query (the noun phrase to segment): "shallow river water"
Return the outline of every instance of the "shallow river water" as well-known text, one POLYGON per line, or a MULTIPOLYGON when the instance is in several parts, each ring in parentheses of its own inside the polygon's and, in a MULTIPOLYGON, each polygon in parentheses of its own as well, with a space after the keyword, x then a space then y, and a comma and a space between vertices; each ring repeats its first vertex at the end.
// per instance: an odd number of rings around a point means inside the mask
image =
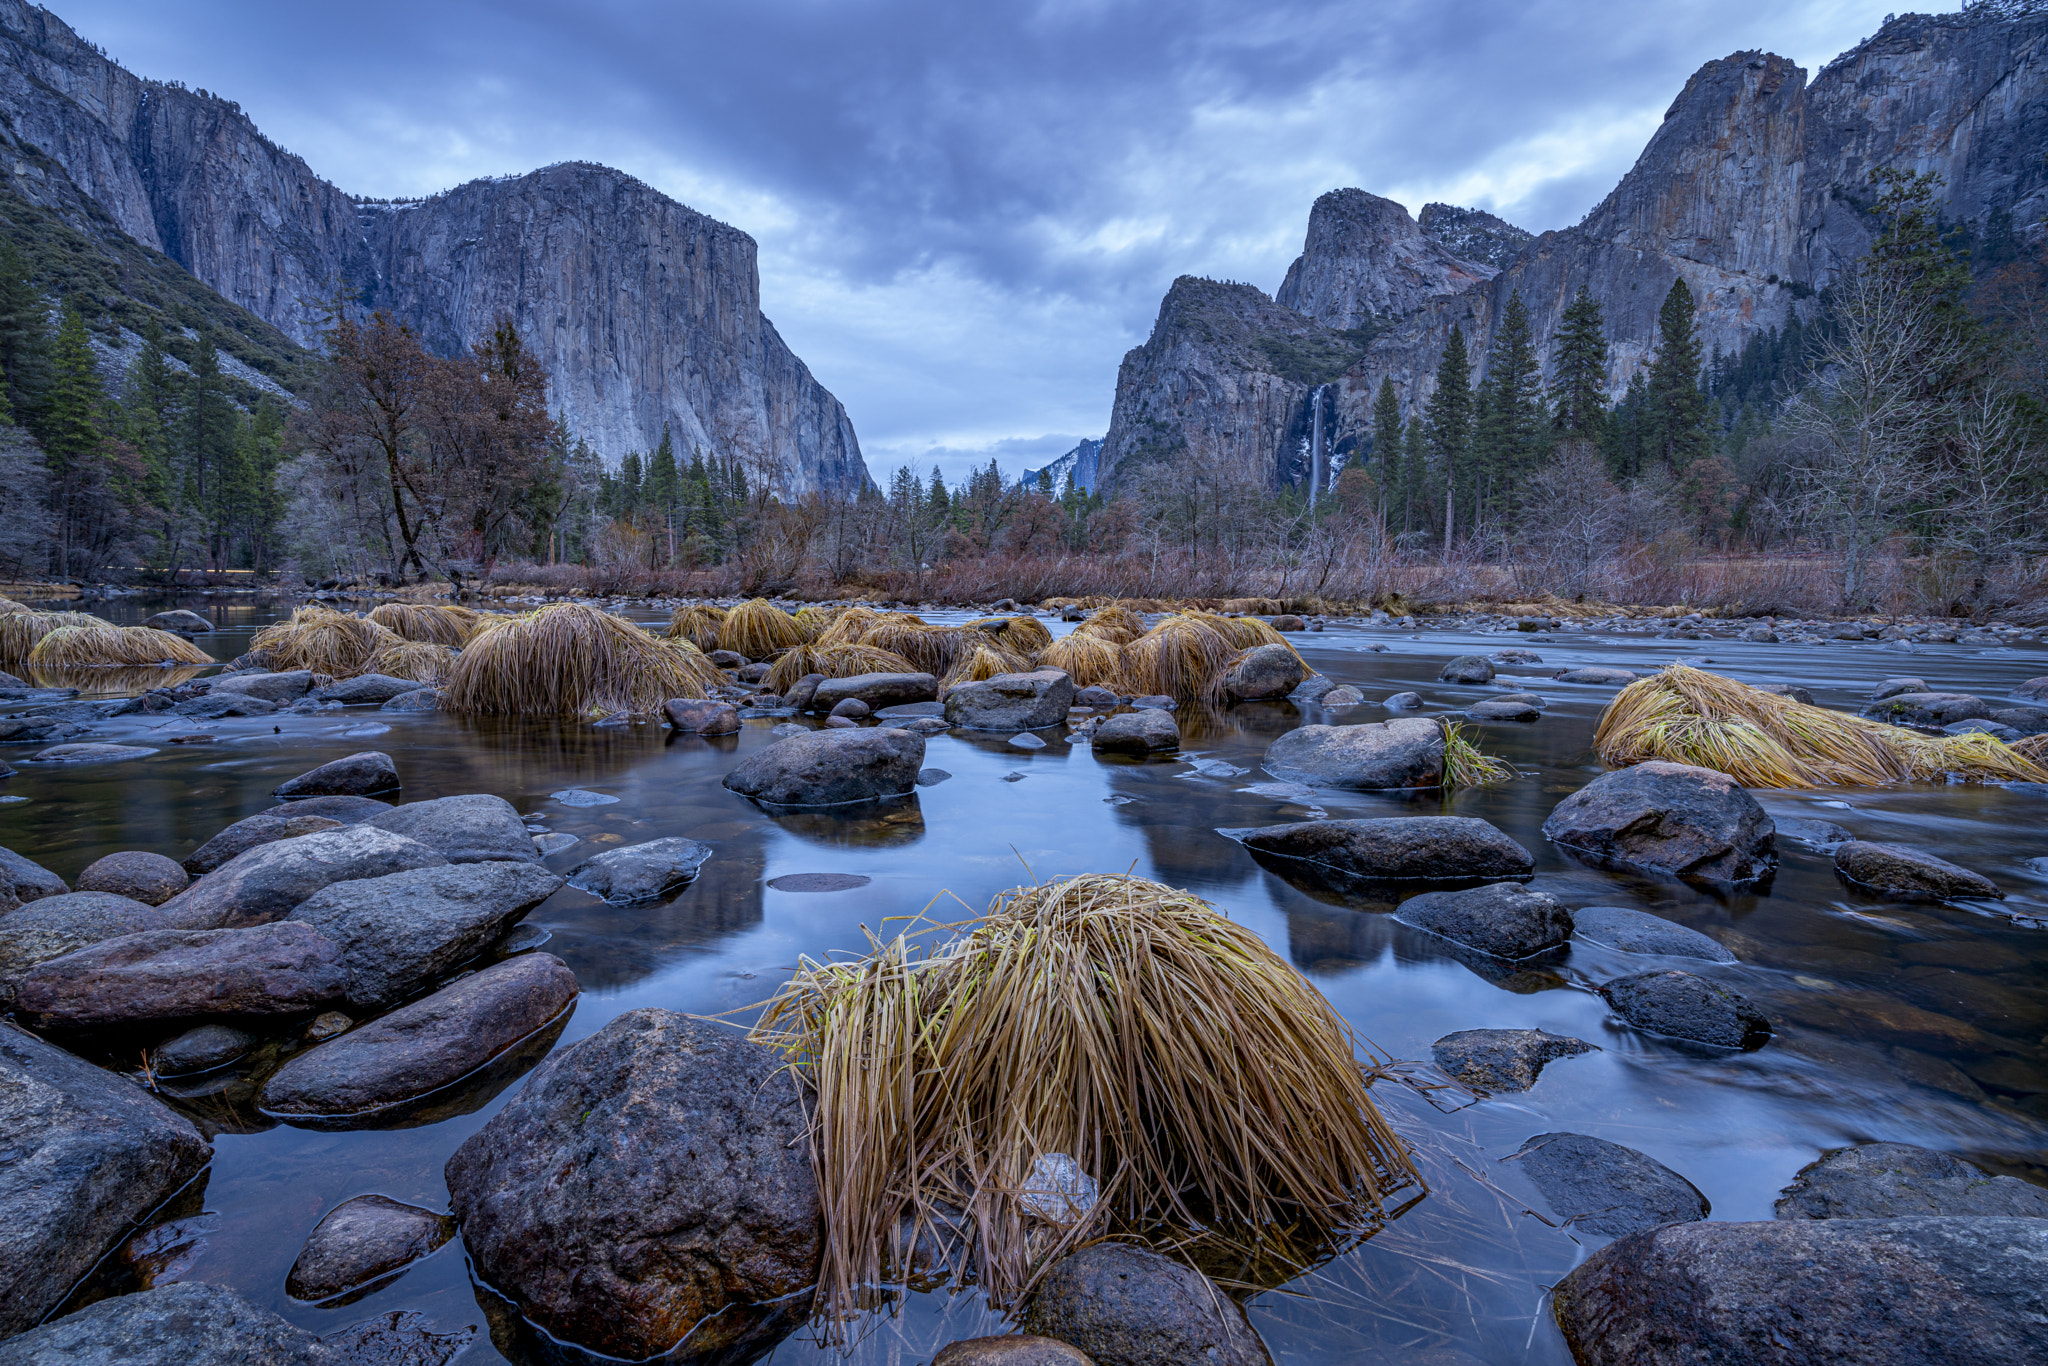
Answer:
MULTIPOLYGON (((558 1049, 638 1006, 716 1014, 768 997, 802 956, 863 949, 864 931, 948 897, 977 910, 1006 887, 1068 873, 1130 871, 1194 891, 1249 926, 1297 966, 1386 1058, 1426 1064, 1433 1039, 1463 1028, 1540 1028, 1594 1042, 1602 1051, 1551 1063, 1531 1092, 1486 1099, 1382 1079, 1374 1097, 1416 1150, 1431 1192, 1372 1239, 1248 1305, 1277 1362, 1567 1363, 1546 1289, 1605 1240, 1551 1223, 1507 1156, 1539 1132, 1583 1132, 1641 1149, 1694 1182, 1722 1220, 1769 1219, 1778 1189, 1824 1148, 1877 1139, 1921 1143, 2048 1185, 2048 789, 1956 785, 1758 794, 1773 815, 1826 819, 1864 838, 1916 843, 1997 880, 2006 902, 1943 906, 1888 904, 1844 889, 1824 852, 1780 836, 1781 866, 1768 886, 1731 893, 1582 866, 1543 841, 1538 826, 1557 801, 1601 772, 1588 747, 1610 689, 1553 683, 1550 670, 1599 662, 1638 669, 1697 655, 1742 681, 1801 683, 1824 705, 1856 707, 1879 678, 1902 673, 1995 699, 2048 668, 2043 649, 1780 645, 1339 629, 1292 637, 1312 665, 1370 699, 1346 717, 1263 703, 1184 722, 1184 753, 1141 761, 1095 757, 1084 743, 1021 752, 997 737, 946 733, 930 740, 925 763, 954 775, 875 815, 771 817, 719 785, 737 759, 769 742, 767 719, 717 742, 634 728, 348 711, 197 723, 160 716, 117 717, 89 738, 162 746, 147 759, 58 770, 27 764, 0 788, 0 841, 69 879, 102 854, 134 848, 181 858, 228 823, 272 806, 271 788, 318 763, 369 748, 393 754, 409 801, 477 791, 505 796, 534 824, 578 839, 547 862, 563 873, 608 845, 685 835, 717 847, 699 879, 666 903, 615 909, 566 887, 531 915, 584 991, 558 1049), (1467 966, 1444 941, 1268 873, 1218 830, 1305 818, 1444 813, 1487 818, 1536 853, 1534 885, 1568 904, 1646 909, 1716 937, 1743 961, 1727 967, 1622 954, 1577 942, 1562 963, 1495 981, 1467 966), (1538 650, 1542 665, 1503 667, 1501 681, 1549 699, 1542 721, 1473 727, 1483 749, 1514 761, 1517 781, 1440 800, 1286 790, 1257 769, 1265 744, 1297 723, 1384 720, 1379 698, 1411 687, 1444 712, 1496 690, 1437 683, 1447 657, 1514 646, 1538 650), (1718 975, 1762 1006, 1776 1035, 1761 1051, 1729 1057, 1624 1029, 1589 985, 1659 965, 1718 975), (778 891, 767 883, 790 873, 862 874, 867 885, 830 893, 778 891), (618 800, 570 807, 550 795, 574 787, 618 800), (214 742, 171 746, 170 735, 203 730, 214 742)), ((287 1298, 284 1274, 324 1211, 368 1192, 445 1210, 444 1161, 517 1090, 501 1076, 440 1121, 391 1131, 315 1132, 267 1123, 232 1076, 201 1083, 186 1103, 219 1130, 211 1169, 158 1240, 167 1278, 220 1283, 318 1333, 391 1309, 420 1310, 443 1332, 479 1327, 463 1363, 498 1361, 459 1240, 354 1304, 318 1309, 287 1298)), ((1003 1329, 971 1291, 911 1295, 892 1315, 874 1314, 850 1360, 921 1364, 947 1341, 1003 1329)), ((224 626, 205 647, 231 658, 272 609, 190 601, 224 626)), ((826 1362, 839 1354, 799 1333, 774 1351, 774 1363, 826 1362)), ((164 604, 98 609, 129 622, 164 604)))

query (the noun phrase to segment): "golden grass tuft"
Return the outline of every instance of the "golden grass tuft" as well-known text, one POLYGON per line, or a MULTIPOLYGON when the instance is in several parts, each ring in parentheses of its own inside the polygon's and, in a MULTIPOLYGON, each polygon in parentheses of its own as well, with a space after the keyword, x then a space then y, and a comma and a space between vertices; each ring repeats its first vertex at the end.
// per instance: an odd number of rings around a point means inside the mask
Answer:
POLYGON ((1037 666, 1061 669, 1069 675, 1076 687, 1104 686, 1120 693, 1126 692, 1122 659, 1123 649, 1116 643, 1077 632, 1058 639, 1037 654, 1037 666))
POLYGON ((10 598, 0 597, 0 614, 12 614, 31 613, 35 610, 24 604, 10 598))
POLYGON ((2048 766, 2048 733, 2025 736, 2011 745, 2013 752, 2030 761, 2048 766))
POLYGON ((800 609, 791 619, 805 643, 814 643, 847 608, 813 603, 800 609))
POLYGON ((386 647, 373 657, 369 671, 390 677, 415 681, 437 687, 445 683, 452 674, 460 654, 449 646, 423 640, 407 640, 399 644, 386 647))
POLYGON ((973 645, 984 643, 986 636, 966 628, 930 625, 910 614, 887 614, 867 628, 860 638, 861 643, 888 650, 911 661, 920 671, 943 677, 973 645))
POLYGON ((1954 776, 1973 781, 2048 781, 2048 766, 1988 735, 1927 736, 1881 722, 1805 704, 1688 666, 1673 665, 1620 691, 1603 715, 1594 739, 1602 761, 1619 768, 1655 758, 1712 768, 1756 788, 1808 788, 1828 786, 1882 786, 1896 781, 1954 776))
POLYGON ((429 643, 449 647, 460 647, 480 627, 483 615, 474 609, 450 604, 387 601, 372 609, 366 618, 408 641, 429 643))
POLYGON ((63 627, 103 627, 111 624, 103 618, 87 613, 25 611, 0 614, 0 662, 9 667, 22 667, 33 648, 46 634, 63 627))
POLYGON ((35 686, 49 688, 71 688, 90 696, 129 696, 142 691, 177 687, 199 676, 206 666, 195 664, 157 664, 139 667, 125 666, 48 667, 28 671, 35 686))
POLYGON ((985 632, 991 636, 1005 649, 1021 655, 1029 655, 1043 649, 1052 642, 1051 632, 1039 621, 1032 616, 984 617, 967 623, 968 627, 985 632))
POLYGON ((717 648, 736 652, 753 661, 763 660, 803 642, 802 634, 790 614, 761 598, 754 598, 729 610, 719 625, 717 648))
POLYGON ((294 611, 289 620, 266 627, 252 639, 251 649, 267 653, 273 669, 281 672, 304 669, 342 679, 371 671, 373 659, 382 651, 406 642, 403 637, 377 622, 310 603, 294 611))
POLYGON ((868 629, 891 615, 903 616, 912 621, 922 621, 908 614, 889 614, 867 607, 856 605, 845 609, 820 633, 815 642, 820 645, 858 644, 868 629))
POLYGON ((940 1240, 962 1282, 969 1272, 998 1306, 1015 1305, 1050 1261, 1078 1244, 1167 1222, 1186 1228, 1267 1230, 1286 1224, 1358 1231, 1381 1224, 1392 1192, 1422 1185, 1408 1152, 1371 1103, 1355 1035, 1311 984, 1253 933, 1191 894, 1134 876, 1081 876, 999 894, 980 923, 925 953, 902 936, 855 960, 806 960, 764 1011, 752 1037, 782 1050, 816 1094, 809 1140, 826 1230, 818 1309, 835 1330, 866 1306, 870 1288, 899 1276, 917 1236, 940 1240), (1039 1220, 1020 1195, 1038 1158, 1064 1153, 1102 1185, 1094 1210, 1064 1226, 1039 1220))
POLYGON ((29 669, 43 671, 86 668, 132 668, 171 664, 205 665, 216 662, 213 657, 188 640, 169 632, 147 627, 120 627, 101 621, 95 625, 61 626, 41 636, 24 661, 29 669))
POLYGON ((1077 628, 1077 633, 1089 635, 1108 640, 1117 645, 1127 645, 1142 636, 1147 629, 1138 613, 1120 602, 1113 602, 1099 609, 1077 628))
POLYGON ((1457 723, 1446 723, 1443 730, 1446 746, 1442 783, 1445 788, 1459 788, 1485 785, 1513 780, 1518 773, 1510 763, 1482 753, 1464 735, 1463 727, 1457 723))
POLYGON ((726 614, 724 609, 708 603, 696 603, 679 607, 672 613, 665 635, 670 640, 687 640, 701 650, 708 651, 718 648, 717 642, 720 626, 726 614))
POLYGON ((1185 705, 1216 698, 1226 670, 1239 651, 1207 621, 1194 615, 1171 615, 1122 650, 1125 679, 1136 695, 1166 695, 1185 705))
POLYGON ((909 659, 869 644, 834 644, 830 645, 800 645, 789 650, 772 666, 764 681, 767 690, 779 695, 787 693, 801 678, 814 673, 830 678, 847 678, 869 673, 922 673, 909 659))
POLYGON ((1029 659, 994 643, 978 643, 970 640, 970 644, 940 680, 939 691, 941 696, 960 684, 982 681, 1005 674, 1031 672, 1032 665, 1029 659))
POLYGON ((696 668, 686 642, 660 640, 633 624, 585 603, 572 602, 547 605, 532 613, 490 622, 462 651, 443 693, 443 709, 476 714, 579 716, 617 712, 653 713, 669 698, 704 698, 711 685, 705 673, 723 683, 723 676, 698 653, 703 669, 696 668))

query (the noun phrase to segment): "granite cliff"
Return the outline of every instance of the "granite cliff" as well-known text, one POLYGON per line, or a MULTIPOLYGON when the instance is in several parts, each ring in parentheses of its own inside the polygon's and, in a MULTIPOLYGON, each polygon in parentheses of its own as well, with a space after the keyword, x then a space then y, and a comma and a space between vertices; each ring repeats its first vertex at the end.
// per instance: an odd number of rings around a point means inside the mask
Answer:
POLYGON ((479 340, 499 311, 509 311, 548 366, 551 404, 606 458, 653 448, 666 422, 681 445, 740 457, 790 493, 857 488, 868 478, 850 420, 761 314, 755 241, 617 171, 590 165, 555 166, 523 176, 477 181, 423 201, 394 204, 355 200, 273 143, 229 99, 130 74, 44 9, 15 0, 0 0, 0 118, 9 141, 38 153, 122 231, 302 345, 316 344, 324 305, 345 281, 370 307, 390 307, 443 353, 479 340))

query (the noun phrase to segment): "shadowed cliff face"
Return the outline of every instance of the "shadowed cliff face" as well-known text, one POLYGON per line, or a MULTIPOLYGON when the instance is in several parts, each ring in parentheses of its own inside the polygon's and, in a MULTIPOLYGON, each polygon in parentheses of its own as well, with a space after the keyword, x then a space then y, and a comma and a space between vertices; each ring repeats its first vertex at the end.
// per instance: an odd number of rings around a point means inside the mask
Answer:
POLYGON ((389 307, 445 354, 482 340, 497 313, 509 311, 548 366, 551 405, 607 459, 654 447, 668 422, 681 451, 737 456, 788 494, 858 487, 868 478, 850 420, 761 314, 755 244, 745 233, 696 213, 620 172, 589 165, 557 166, 519 177, 474 182, 415 205, 359 204, 268 139, 228 100, 141 79, 112 63, 53 16, 18 0, 0 0, 0 111, 17 139, 44 152, 130 236, 179 262, 215 291, 270 322, 302 345, 317 346, 323 305, 344 281, 371 307, 389 307))
POLYGON ((1378 318, 1398 318, 1411 312, 1435 295, 1456 292, 1492 277, 1495 267, 1458 258, 1444 245, 1428 237, 1402 204, 1355 189, 1342 189, 1323 195, 1312 208, 1302 257, 1296 259, 1275 297, 1276 302, 1334 329, 1353 329, 1378 318))

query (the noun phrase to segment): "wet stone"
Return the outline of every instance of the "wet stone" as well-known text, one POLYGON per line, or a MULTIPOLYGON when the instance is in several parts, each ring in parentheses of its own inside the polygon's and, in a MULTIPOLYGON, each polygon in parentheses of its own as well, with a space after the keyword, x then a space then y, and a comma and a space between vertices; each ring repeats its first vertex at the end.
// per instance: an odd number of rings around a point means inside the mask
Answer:
POLYGON ((440 702, 440 691, 433 687, 417 687, 394 697, 382 704, 381 710, 404 713, 423 713, 437 710, 440 702))
POLYGON ((323 764, 279 786, 274 795, 286 798, 300 798, 339 795, 367 796, 398 791, 400 783, 395 764, 389 755, 381 752, 367 751, 323 764))
POLYGON ((230 1063, 249 1052, 259 1041, 256 1035, 224 1024, 212 1023, 198 1026, 174 1037, 150 1052, 150 1065, 155 1072, 164 1076, 181 1076, 207 1071, 230 1063))
POLYGON ((694 879, 715 851, 707 844, 679 837, 670 837, 604 851, 573 870, 568 884, 614 905, 654 899, 694 879))
POLYGON ((1652 760, 1602 775, 1556 805, 1542 826, 1545 837, 1558 844, 1594 856, 1680 876, 1731 882, 1755 880, 1775 866, 1774 825, 1753 796, 1727 775, 1705 768, 1652 760))
POLYGON ((38 752, 34 757, 34 762, 54 764, 75 764, 120 761, 145 757, 159 752, 154 748, 106 743, 74 743, 54 746, 38 752))
POLYGON ((1091 1366, 1092 1359, 1077 1348, 1055 1339, 1021 1334, 1013 1334, 957 1341, 947 1345, 932 1359, 931 1366, 1091 1366))
POLYGON ((1078 1348, 1102 1366, 1270 1366, 1270 1356, 1237 1302, 1191 1267, 1127 1243, 1109 1242, 1089 1246, 1058 1261, 1043 1275, 1017 1324, 1026 1333, 1055 1338, 1078 1348))
POLYGON ((267 812, 246 818, 228 827, 201 846, 185 859, 182 866, 189 875, 195 877, 212 872, 239 854, 259 845, 339 827, 344 823, 321 815, 291 813, 281 814, 267 812))
POLYGON ((900 728, 874 728, 845 731, 815 731, 792 737, 748 755, 722 780, 725 788, 763 802, 780 805, 835 805, 903 794, 913 790, 924 752, 923 738, 900 728))
POLYGON ((286 1293, 301 1301, 322 1301, 347 1293, 400 1270, 443 1246, 455 1233, 452 1217, 373 1194, 349 1199, 325 1214, 306 1240, 286 1279, 286 1293))
POLYGON ((1503 882, 1473 889, 1426 893, 1402 902, 1396 911, 1396 920, 1502 959, 1519 960, 1560 948, 1569 941, 1573 928, 1573 914, 1553 898, 1514 882, 1503 882))
POLYGON ((447 858, 416 840, 369 826, 352 825, 262 844, 239 854, 160 907, 167 924, 198 930, 263 924, 280 919, 312 895, 332 883, 376 877, 417 868, 444 866, 447 858))
POLYGON ((1574 933, 1580 938, 1629 953, 1679 956, 1723 963, 1736 963, 1738 957, 1709 936, 1648 913, 1627 908, 1592 906, 1573 910, 1574 933))
POLYGON ((224 1289, 199 1282, 178 1282, 106 1299, 0 1343, 0 1366, 140 1366, 144 1363, 175 1363, 179 1366, 345 1366, 335 1350, 310 1333, 224 1289))
POLYGON ((578 789, 569 789, 551 794, 551 799, 564 805, 577 808, 618 803, 620 799, 616 796, 578 789))
POLYGON ((1440 880, 1526 877, 1535 866, 1529 851, 1488 822, 1477 818, 1428 816, 1309 821, 1221 832, 1239 840, 1256 853, 1320 863, 1362 878, 1394 880, 1440 880))
POLYGON ((164 927, 163 917, 146 904, 105 892, 81 892, 41 898, 0 918, 0 996, 7 996, 12 990, 8 980, 36 965, 113 938, 164 927))
POLYGON ((1139 755, 1177 750, 1182 742, 1179 728, 1170 713, 1151 709, 1125 712, 1105 718, 1088 737, 1092 748, 1103 752, 1139 755))
POLYGON ((1722 1048, 1753 1050, 1769 1042, 1771 1023, 1753 1003, 1736 991, 1692 974, 1673 970, 1638 974, 1609 982, 1598 990, 1630 1026, 1655 1034, 1722 1048))
POLYGON ((466 794, 387 807, 360 823, 419 842, 455 864, 503 861, 533 861, 536 857, 531 841, 515 808, 501 797, 488 794, 466 794))
POLYGON ((1278 737, 1268 747, 1261 763, 1274 777, 1353 790, 1392 790, 1440 786, 1446 747, 1443 728, 1434 720, 1412 718, 1350 726, 1303 726, 1278 737))
POLYGON ((1440 681, 1461 684, 1478 684, 1491 682, 1495 676, 1495 670, 1492 662, 1483 655, 1465 655, 1454 658, 1444 665, 1438 676, 1440 681))
POLYGON ((1410 691, 1394 693, 1382 701, 1381 705, 1388 711, 1420 710, 1425 704, 1424 699, 1417 693, 1410 691))
POLYGON ((1533 1086, 1547 1062, 1600 1050, 1596 1046, 1578 1039, 1535 1030, 1476 1029, 1453 1032, 1432 1043, 1432 1056, 1439 1069, 1477 1090, 1501 1092, 1524 1091, 1533 1086))
POLYGON ((1511 1159, 1542 1195, 1555 1215, 1577 1229, 1604 1236, 1617 1237, 1673 1223, 1703 1220, 1711 1213, 1708 1200, 1684 1177, 1642 1152, 1595 1137, 1571 1133, 1548 1133, 1529 1138, 1511 1159))
POLYGON ((1828 1151, 1799 1172, 1781 1193, 1775 1207, 1777 1219, 1884 1218, 1919 1215, 1960 1215, 2048 1218, 2048 1190, 2011 1176, 1995 1176, 1951 1154, 1901 1143, 1868 1143, 1828 1151))
POLYGON ((1023 732, 1010 737, 1006 743, 1013 748, 1028 750, 1034 750, 1046 748, 1046 741, 1037 736, 1027 732, 1023 732))
POLYGON ((778 891, 793 893, 822 893, 852 890, 869 885, 873 879, 864 875, 836 873, 798 873, 785 875, 766 881, 765 886, 778 891))
POLYGON ((738 709, 728 702, 676 698, 668 700, 663 707, 663 713, 671 729, 684 734, 717 735, 736 733, 740 727, 740 715, 738 709))
POLYGON ((30 968, 13 981, 14 1008, 46 1029, 86 1029, 143 1023, 301 1014, 342 998, 345 980, 339 947, 309 926, 288 922, 251 928, 195 931, 170 929, 147 930, 89 946, 30 968))
POLYGON ((1590 666, 1560 671, 1552 676, 1555 680, 1568 683, 1613 686, 1624 686, 1637 680, 1638 675, 1630 670, 1601 666, 1590 666))
POLYGON ((1931 899, 2003 899, 2005 894, 1990 879, 1925 852, 1893 844, 1852 840, 1835 847, 1834 865, 1841 878, 1861 888, 1884 895, 1931 899))
POLYGON ((954 776, 948 771, 933 767, 921 769, 918 774, 916 781, 918 786, 923 787, 934 786, 954 776))
POLYGON ((316 700, 351 705, 381 705, 421 689, 423 685, 419 681, 372 673, 336 682, 316 690, 311 694, 316 700))

